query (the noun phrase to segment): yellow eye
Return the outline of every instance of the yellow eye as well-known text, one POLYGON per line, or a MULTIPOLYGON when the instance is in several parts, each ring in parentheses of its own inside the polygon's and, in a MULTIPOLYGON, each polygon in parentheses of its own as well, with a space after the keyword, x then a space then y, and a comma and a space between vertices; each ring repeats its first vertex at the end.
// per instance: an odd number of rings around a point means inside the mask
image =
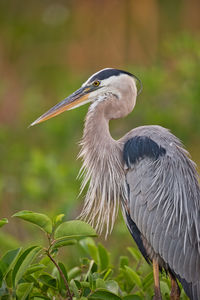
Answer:
POLYGON ((98 86, 100 85, 100 81, 96 80, 93 82, 93 86, 97 87, 98 86))

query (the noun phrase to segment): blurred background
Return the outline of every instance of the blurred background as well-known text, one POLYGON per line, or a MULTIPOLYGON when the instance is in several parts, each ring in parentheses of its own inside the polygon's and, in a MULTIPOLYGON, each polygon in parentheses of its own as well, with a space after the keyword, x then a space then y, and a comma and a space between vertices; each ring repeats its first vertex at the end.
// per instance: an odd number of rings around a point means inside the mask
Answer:
MULTIPOLYGON (((62 114, 56 118, 32 128, 27 128, 29 124, 52 106, 79 87, 91 74, 105 67, 120 68, 131 72, 139 77, 143 83, 144 89, 138 98, 136 107, 133 113, 124 119, 111 122, 111 131, 114 138, 118 138, 134 127, 147 124, 158 124, 168 128, 181 139, 199 166, 200 160, 200 122, 199 118, 200 108, 200 2, 196 0, 170 0, 166 1, 156 0, 126 0, 122 1, 118 0, 75 0, 49 0, 21 1, 0 0, 0 175, 0 217, 8 217, 10 222, 0 234, 0 255, 6 248, 23 243, 32 243, 43 238, 32 225, 22 223, 10 218, 15 212, 23 209, 46 213, 51 216, 64 212, 67 220, 75 218, 79 215, 83 202, 84 195, 78 197, 80 182, 76 178, 82 162, 76 160, 79 149, 78 143, 82 135, 84 119, 88 106, 62 114)), ((121 215, 119 215, 114 231, 107 240, 101 239, 114 258, 126 253, 126 246, 134 244, 123 222, 121 215)))

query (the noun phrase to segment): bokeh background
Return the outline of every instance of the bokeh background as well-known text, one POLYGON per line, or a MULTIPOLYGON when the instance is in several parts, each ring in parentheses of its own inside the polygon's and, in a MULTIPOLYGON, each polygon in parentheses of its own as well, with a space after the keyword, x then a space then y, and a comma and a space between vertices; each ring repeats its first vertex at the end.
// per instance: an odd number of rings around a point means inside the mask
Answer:
MULTIPOLYGON (((12 214, 23 209, 46 213, 51 216, 64 212, 67 220, 76 218, 81 210, 84 195, 78 197, 80 182, 76 178, 82 163, 76 159, 79 149, 78 142, 81 138, 87 106, 63 114, 56 118, 32 128, 27 128, 29 124, 56 103, 78 88, 91 74, 106 66, 124 69, 137 75, 143 83, 144 88, 138 99, 134 112, 125 119, 113 121, 110 125, 113 137, 118 138, 134 127, 146 124, 158 124, 168 128, 181 139, 198 165, 200 164, 200 17, 200 4, 199 0, 144 0, 140 1, 132 0, 75 0, 49 0, 21 1, 0 0, 0 217, 8 217, 11 222, 0 232, 0 253, 14 245, 32 243, 44 239, 34 227, 11 218, 12 214)), ((112 255, 113 259, 126 253, 126 247, 134 244, 123 222, 121 215, 119 215, 114 231, 107 240, 100 238, 112 255)), ((72 261, 77 259, 74 253, 72 261)))

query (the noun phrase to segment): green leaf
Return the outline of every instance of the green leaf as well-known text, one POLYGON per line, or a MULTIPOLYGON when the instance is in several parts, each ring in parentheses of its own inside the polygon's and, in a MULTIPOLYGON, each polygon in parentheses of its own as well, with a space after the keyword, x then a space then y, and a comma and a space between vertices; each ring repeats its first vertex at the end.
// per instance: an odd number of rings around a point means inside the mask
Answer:
POLYGON ((169 287, 166 282, 165 282, 161 280, 160 283, 161 293, 166 296, 167 295, 171 294, 170 293, 170 291, 169 287))
POLYGON ((5 280, 6 284, 8 288, 12 288, 12 270, 11 268, 7 274, 6 273, 5 280))
POLYGON ((55 239, 64 238, 62 237, 67 237, 70 239, 76 239, 78 240, 82 238, 89 237, 89 236, 92 237, 98 236, 97 235, 94 229, 88 224, 82 221, 78 220, 74 220, 72 221, 68 221, 63 223, 59 225, 55 231, 55 236, 54 234, 55 239))
POLYGON ((127 266, 125 266, 125 270, 128 277, 132 283, 137 285, 137 286, 141 288, 142 287, 142 283, 140 278, 139 276, 134 270, 127 266))
POLYGON ((72 268, 72 269, 68 271, 68 278, 69 280, 74 279, 74 278, 82 273, 82 271, 79 267, 76 267, 72 268))
MULTIPOLYGON (((58 262, 58 265, 62 271, 66 280, 68 281, 68 277, 66 269, 63 263, 62 262, 58 262)), ((60 284, 59 286, 61 290, 64 289, 66 289, 66 287, 63 279, 60 274, 60 272, 58 272, 59 280, 59 284, 60 284)))
POLYGON ((85 281, 81 281, 81 283, 80 281, 81 287, 85 288, 89 288, 89 282, 85 281))
POLYGON ((21 250, 21 248, 16 248, 18 249, 10 250, 1 258, 0 263, 0 286, 3 279, 7 274, 12 267, 16 260, 21 250))
POLYGON ((66 214, 60 214, 56 216, 53 218, 53 223, 56 224, 61 223, 65 215, 66 214))
POLYGON ((81 288, 81 284, 79 280, 74 279, 74 283, 75 282, 78 289, 80 290, 81 288))
POLYGON ((84 251, 85 253, 91 255, 88 246, 91 245, 97 248, 97 247, 94 241, 91 237, 87 237, 87 238, 80 240, 79 243, 81 247, 84 251))
POLYGON ((51 248, 51 249, 55 249, 60 248, 66 246, 73 245, 77 243, 77 240, 73 239, 68 240, 70 239, 68 237, 64 237, 66 238, 63 238, 56 240, 52 247, 51 248))
POLYGON ((70 288, 72 291, 75 297, 79 299, 80 297, 79 290, 77 286, 75 281, 73 280, 71 280, 70 284, 70 288))
POLYGON ((118 283, 116 281, 112 280, 109 280, 105 282, 106 286, 106 289, 115 294, 118 294, 119 288, 118 283))
POLYGON ((89 238, 86 238, 80 241, 79 243, 81 247, 84 251, 87 254, 94 260, 97 265, 99 264, 99 255, 98 248, 95 243, 93 239, 91 237, 87 237, 89 238))
POLYGON ((2 218, 0 221, 0 227, 4 227, 3 226, 8 223, 8 219, 6 218, 2 218))
POLYGON ((33 283, 22 283, 18 284, 16 291, 16 294, 18 298, 18 299, 23 300, 25 300, 27 297, 31 292, 33 288, 33 283))
POLYGON ((102 288, 100 289, 106 289, 106 285, 104 280, 101 278, 97 278, 96 283, 96 288, 98 289, 102 288))
POLYGON ((42 248, 38 246, 34 246, 30 247, 23 252, 18 259, 13 270, 12 276, 13 280, 13 285, 16 286, 16 285, 22 277, 31 263, 37 255, 38 255, 42 248))
POLYGON ((85 282, 86 281, 92 271, 93 267, 95 264, 94 260, 91 260, 89 266, 88 270, 84 277, 85 282))
POLYGON ((132 256, 137 262, 141 259, 141 255, 139 251, 138 250, 138 249, 132 247, 128 247, 127 249, 132 256))
POLYGON ((89 254, 93 260, 94 260, 97 265, 98 265, 99 259, 99 255, 97 246, 94 244, 95 245, 91 244, 88 244, 88 250, 89 254))
POLYGON ((65 267, 63 263, 62 262, 58 262, 58 265, 62 271, 66 279, 67 281, 68 279, 67 272, 65 267))
POLYGON ((137 295, 129 295, 124 297, 121 299, 126 300, 142 300, 144 299, 137 295))
POLYGON ((153 276, 153 272, 149 273, 143 280, 143 290, 145 291, 152 285, 154 281, 153 276))
POLYGON ((26 282, 30 283, 34 283, 34 287, 40 288, 39 281, 38 283, 38 278, 37 278, 30 274, 31 275, 28 275, 24 274, 23 278, 26 282))
POLYGON ((47 273, 43 273, 45 274, 40 275, 38 279, 41 282, 45 285, 51 288, 56 289, 57 289, 57 282, 55 278, 51 276, 47 273))
POLYGON ((27 275, 43 270, 45 267, 46 269, 46 266, 42 264, 34 264, 32 265, 26 270, 25 275, 27 275))
POLYGON ((48 256, 43 256, 40 261, 40 264, 42 264, 46 266, 46 268, 49 264, 50 266, 52 262, 48 256))
POLYGON ((44 231, 50 234, 51 232, 52 234, 52 222, 50 218, 46 215, 45 214, 37 213, 31 211, 23 210, 25 211, 21 211, 14 214, 13 217, 17 217, 21 219, 25 220, 34 224, 38 226, 44 231))
POLYGON ((107 251, 99 242, 98 246, 99 260, 100 270, 102 271, 108 268, 109 266, 109 256, 107 251))
POLYGON ((103 279, 106 280, 113 275, 113 271, 110 267, 105 274, 103 279))
POLYGON ((89 299, 93 300, 91 299, 106 300, 120 300, 122 299, 118 296, 110 292, 102 290, 103 291, 97 291, 95 292, 91 295, 90 295, 88 299, 91 300, 89 299))
POLYGON ((40 294, 42 293, 32 293, 34 297, 33 299, 36 300, 51 300, 48 296, 44 296, 40 294))
POLYGON ((119 263, 120 267, 120 268, 124 268, 124 267, 129 265, 129 260, 127 256, 120 256, 120 265, 119 263))

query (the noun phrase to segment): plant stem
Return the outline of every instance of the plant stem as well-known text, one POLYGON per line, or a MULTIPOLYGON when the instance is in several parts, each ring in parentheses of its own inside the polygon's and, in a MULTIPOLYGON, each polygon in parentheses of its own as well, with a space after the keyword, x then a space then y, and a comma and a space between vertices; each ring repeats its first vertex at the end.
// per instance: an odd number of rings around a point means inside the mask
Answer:
POLYGON ((59 266, 50 254, 48 250, 47 253, 46 251, 47 255, 56 267, 60 274, 60 275, 62 278, 64 282, 67 292, 68 296, 70 300, 73 300, 72 294, 71 294, 68 283, 64 275, 64 274, 59 266))

